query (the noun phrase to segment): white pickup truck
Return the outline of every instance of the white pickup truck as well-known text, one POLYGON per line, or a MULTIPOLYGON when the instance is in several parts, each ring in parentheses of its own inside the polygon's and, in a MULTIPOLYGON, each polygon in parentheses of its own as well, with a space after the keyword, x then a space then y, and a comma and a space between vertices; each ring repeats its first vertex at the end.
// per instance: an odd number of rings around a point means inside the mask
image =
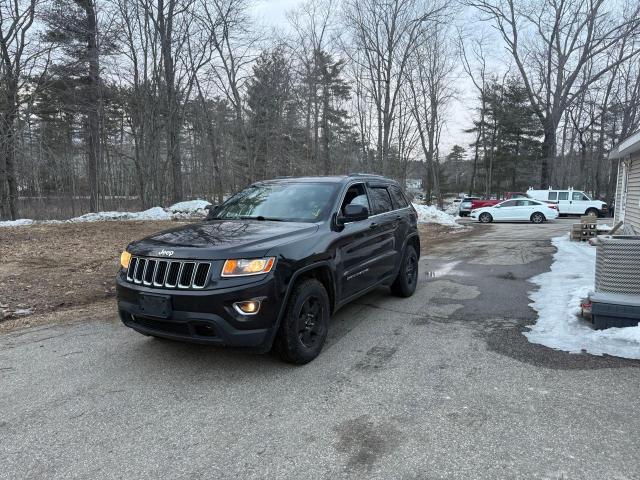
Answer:
POLYGON ((540 201, 554 203, 558 205, 559 214, 570 215, 590 215, 603 216, 608 213, 608 207, 606 203, 598 200, 592 200, 585 192, 571 189, 556 189, 550 188, 547 190, 535 190, 531 188, 526 192, 529 197, 540 201))

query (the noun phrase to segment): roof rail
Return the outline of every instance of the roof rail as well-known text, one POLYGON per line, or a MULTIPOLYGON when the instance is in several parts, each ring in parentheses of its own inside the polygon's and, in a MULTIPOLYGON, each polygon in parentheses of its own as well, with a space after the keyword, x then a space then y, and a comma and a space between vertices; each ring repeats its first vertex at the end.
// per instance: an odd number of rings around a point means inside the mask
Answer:
POLYGON ((386 178, 382 175, 369 173, 355 172, 353 173, 349 173, 348 176, 368 176, 373 177, 386 178))

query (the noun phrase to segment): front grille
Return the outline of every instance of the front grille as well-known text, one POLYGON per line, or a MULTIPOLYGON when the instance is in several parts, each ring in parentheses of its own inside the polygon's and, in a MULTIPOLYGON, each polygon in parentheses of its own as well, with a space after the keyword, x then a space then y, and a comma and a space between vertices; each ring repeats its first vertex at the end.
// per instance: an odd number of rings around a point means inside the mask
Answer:
POLYGON ((211 262, 204 262, 173 260, 169 260, 140 257, 132 257, 127 272, 126 280, 131 283, 160 288, 201 289, 206 286, 209 278, 211 262))

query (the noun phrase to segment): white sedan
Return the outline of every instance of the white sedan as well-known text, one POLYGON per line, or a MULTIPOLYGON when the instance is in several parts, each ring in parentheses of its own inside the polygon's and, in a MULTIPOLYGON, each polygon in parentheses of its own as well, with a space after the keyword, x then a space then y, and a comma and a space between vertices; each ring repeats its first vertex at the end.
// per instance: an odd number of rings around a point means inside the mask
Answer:
POLYGON ((470 217, 482 223, 489 223, 495 221, 530 221, 538 224, 550 219, 556 219, 559 215, 556 204, 548 204, 540 201, 528 199, 513 199, 507 200, 493 206, 475 209, 471 211, 470 217))

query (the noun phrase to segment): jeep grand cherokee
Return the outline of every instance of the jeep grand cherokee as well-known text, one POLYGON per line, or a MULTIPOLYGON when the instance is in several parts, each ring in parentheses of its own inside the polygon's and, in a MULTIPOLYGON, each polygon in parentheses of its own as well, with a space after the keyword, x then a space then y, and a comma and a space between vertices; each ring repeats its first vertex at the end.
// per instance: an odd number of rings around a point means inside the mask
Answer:
POLYGON ((390 286, 393 293, 403 297, 411 296, 416 288, 420 250, 416 213, 396 182, 378 176, 357 174, 348 176, 288 178, 259 182, 236 194, 211 211, 205 221, 161 232, 130 244, 121 256, 121 269, 117 276, 118 311, 124 324, 143 334, 177 340, 236 347, 248 347, 265 352, 273 349, 287 362, 305 364, 319 355, 326 338, 331 314, 352 300, 381 285, 390 286))

